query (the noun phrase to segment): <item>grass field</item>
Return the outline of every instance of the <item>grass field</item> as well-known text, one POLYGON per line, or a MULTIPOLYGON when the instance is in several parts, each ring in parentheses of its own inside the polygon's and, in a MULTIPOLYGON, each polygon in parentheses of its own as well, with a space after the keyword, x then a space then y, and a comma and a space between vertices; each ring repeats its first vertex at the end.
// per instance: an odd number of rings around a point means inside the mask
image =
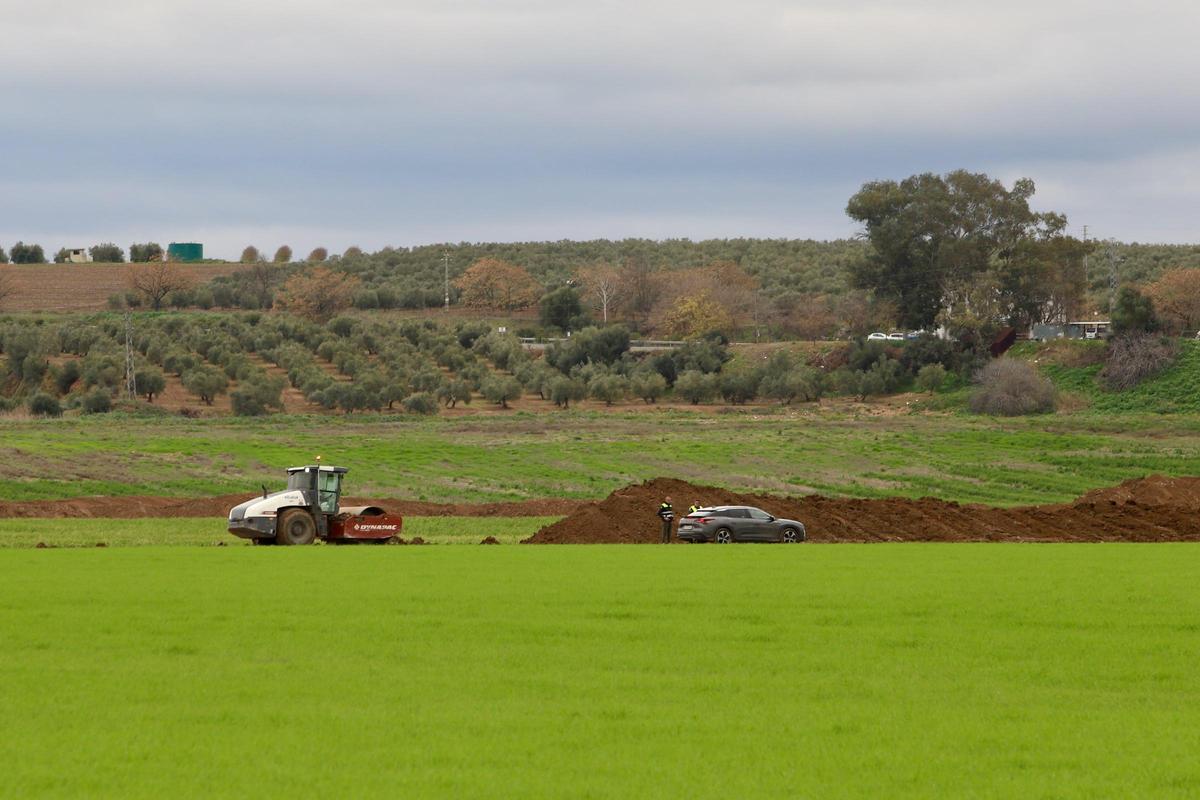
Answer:
MULTIPOLYGON (((201 546, 222 543, 229 546, 250 545, 227 533, 224 520, 203 518, 77 519, 0 519, 0 548, 30 548, 41 542, 56 547, 93 547, 100 543, 110 546, 201 546)), ((402 538, 409 539, 419 536, 431 544, 478 544, 485 537, 492 536, 505 545, 515 543, 559 518, 552 517, 405 517, 402 538)))
POLYGON ((1193 797, 1200 793, 1200 638, 1199 549, 1185 546, 849 546, 782 548, 151 548, 0 551, 0 671, 4 676, 0 736, 0 796, 143 797, 190 796, 585 797, 1193 797))
POLYGON ((959 414, 856 414, 803 408, 775 413, 554 413, 468 418, 284 417, 209 420, 107 416, 48 421, 0 419, 0 456, 8 466, 0 500, 32 500, 95 495, 150 494, 193 496, 256 490, 260 484, 279 485, 284 466, 311 462, 316 455, 351 468, 347 490, 352 494, 463 502, 549 497, 600 498, 617 487, 659 475, 737 488, 786 493, 816 491, 861 497, 930 495, 959 501, 1010 504, 1066 501, 1090 489, 1151 473, 1200 474, 1200 415, 1068 415, 1002 420, 959 414))

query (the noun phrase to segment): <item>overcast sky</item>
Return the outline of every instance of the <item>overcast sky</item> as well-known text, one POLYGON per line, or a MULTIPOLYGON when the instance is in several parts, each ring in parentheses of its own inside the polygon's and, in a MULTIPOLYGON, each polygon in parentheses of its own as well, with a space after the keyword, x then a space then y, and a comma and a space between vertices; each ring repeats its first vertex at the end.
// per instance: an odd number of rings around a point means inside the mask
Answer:
POLYGON ((1141 241, 1200 242, 1200 4, 1190 0, 1131 3, 1102 0, 683 1, 557 0, 0 0, 0 246, 34 239, 51 250, 106 241, 202 241, 212 257, 236 257, 243 246, 345 249, 451 241, 758 236, 836 238, 855 232, 843 213, 846 200, 864 181, 963 168, 1037 182, 1036 206, 1061 211, 1096 236, 1141 241))

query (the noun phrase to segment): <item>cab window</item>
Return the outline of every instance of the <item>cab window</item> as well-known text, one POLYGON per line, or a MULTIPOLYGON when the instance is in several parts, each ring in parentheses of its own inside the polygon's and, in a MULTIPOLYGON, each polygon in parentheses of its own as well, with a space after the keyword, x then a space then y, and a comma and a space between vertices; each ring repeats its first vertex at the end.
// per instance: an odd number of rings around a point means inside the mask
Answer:
POLYGON ((321 472, 318 477, 319 504, 322 511, 329 514, 336 513, 341 476, 337 473, 321 472))

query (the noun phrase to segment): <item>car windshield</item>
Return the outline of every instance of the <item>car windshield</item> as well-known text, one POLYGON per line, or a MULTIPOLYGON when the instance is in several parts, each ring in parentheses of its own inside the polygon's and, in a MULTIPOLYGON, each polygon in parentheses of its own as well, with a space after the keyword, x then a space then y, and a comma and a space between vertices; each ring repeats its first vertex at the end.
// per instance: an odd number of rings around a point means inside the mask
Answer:
POLYGON ((299 490, 310 490, 312 487, 312 473, 305 471, 298 471, 289 474, 288 479, 287 489, 292 491, 299 490))

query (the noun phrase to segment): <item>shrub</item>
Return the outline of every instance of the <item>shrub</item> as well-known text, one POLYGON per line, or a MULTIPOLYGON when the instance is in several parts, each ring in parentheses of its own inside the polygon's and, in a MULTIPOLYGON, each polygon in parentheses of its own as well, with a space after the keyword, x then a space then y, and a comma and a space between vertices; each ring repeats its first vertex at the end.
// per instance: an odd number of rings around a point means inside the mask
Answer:
POLYGON ((817 400, 821 396, 823 387, 820 373, 810 367, 804 366, 797 366, 785 372, 769 372, 763 379, 759 388, 763 396, 777 400, 786 405, 797 399, 805 402, 817 400))
POLYGON ((266 414, 272 409, 282 410, 283 406, 280 396, 284 385, 283 379, 257 378, 243 383, 230 394, 234 413, 240 416, 258 416, 266 414))
POLYGON ((718 376, 705 374, 697 370, 687 370, 679 375, 675 383, 675 392, 681 397, 694 405, 710 400, 716 394, 718 387, 718 376))
POLYGON ((155 367, 148 367, 136 371, 134 379, 137 394, 145 395, 148 402, 153 402, 153 397, 165 388, 166 382, 162 371, 155 367))
POLYGON ((1160 324, 1152 300, 1133 287, 1126 286, 1121 289, 1111 315, 1112 331, 1117 334, 1138 333, 1149 333, 1159 330, 1160 324))
POLYGON ((108 413, 112 407, 112 399, 109 392, 98 387, 91 389, 83 398, 82 405, 83 413, 108 413))
POLYGON ((213 401, 216 396, 225 392, 228 387, 228 380, 224 374, 215 368, 207 366, 192 367, 182 375, 182 383, 187 390, 196 395, 207 405, 212 405, 213 401))
POLYGON ((60 367, 53 371, 53 377, 56 389, 60 395, 68 393, 81 374, 79 363, 74 360, 68 360, 60 367))
POLYGON ((168 372, 180 377, 185 373, 190 371, 196 367, 198 363, 197 358, 189 352, 182 350, 172 350, 164 355, 162 362, 163 368, 168 372))
POLYGON ((916 378, 916 385, 919 390, 927 392, 931 394, 942 386, 945 380, 946 374, 946 369, 939 363, 930 363, 921 367, 918 372, 916 378))
POLYGON ((61 405, 57 399, 45 393, 38 392, 31 397, 29 403, 29 410, 33 415, 38 416, 59 417, 62 413, 61 405))
POLYGON ((574 367, 589 362, 601 364, 612 364, 617 362, 630 347, 630 331, 622 325, 612 325, 604 328, 588 327, 581 330, 566 342, 557 342, 546 349, 545 360, 566 374, 574 367))
POLYGON ((355 308, 362 310, 367 310, 379 308, 380 304, 379 293, 373 289, 361 289, 354 293, 352 303, 355 308))
POLYGON ((513 400, 520 397, 522 390, 521 384, 515 378, 497 376, 488 379, 482 383, 481 391, 485 398, 490 402, 498 404, 503 408, 508 409, 508 400, 513 400))
POLYGON ((624 399, 629 391, 629 381, 622 376, 611 374, 607 375, 600 375, 592 379, 588 385, 589 394, 595 399, 603 401, 607 405, 611 405, 615 402, 624 399))
POLYGON ((416 392, 404 399, 403 403, 404 409, 412 413, 423 414, 436 414, 439 408, 437 399, 434 395, 428 392, 416 392))
POLYGON ((471 398, 471 386, 465 381, 460 379, 457 379, 442 383, 437 392, 437 397, 449 407, 454 408, 458 401, 469 405, 471 398))
POLYGON ((583 309, 578 290, 569 286, 563 286, 542 296, 539 305, 539 320, 544 326, 557 328, 564 331, 569 330, 573 321, 582 315, 583 309))
POLYGON ((561 375, 550 381, 548 390, 551 399, 557 407, 568 408, 571 401, 581 401, 586 395, 587 387, 580 381, 561 375))
POLYGON ((739 369, 722 372, 719 381, 720 393, 727 402, 734 404, 743 404, 757 396, 761 380, 757 373, 748 369, 739 369))
POLYGON ((634 374, 630 382, 630 388, 634 395, 642 399, 647 404, 655 403, 667 390, 667 381, 662 375, 654 371, 641 371, 634 374))
POLYGON ((1055 390, 1050 381, 1042 376, 1031 365, 1008 358, 1001 358, 993 361, 978 372, 976 379, 978 386, 970 398, 971 409, 977 413, 1011 416, 1050 412, 1056 408, 1055 390))
POLYGON ((1133 388, 1143 381, 1160 374, 1174 362, 1178 354, 1178 346, 1176 340, 1145 334, 1132 333, 1115 337, 1108 344, 1105 366, 1098 375, 1108 390, 1119 391, 1133 388))

